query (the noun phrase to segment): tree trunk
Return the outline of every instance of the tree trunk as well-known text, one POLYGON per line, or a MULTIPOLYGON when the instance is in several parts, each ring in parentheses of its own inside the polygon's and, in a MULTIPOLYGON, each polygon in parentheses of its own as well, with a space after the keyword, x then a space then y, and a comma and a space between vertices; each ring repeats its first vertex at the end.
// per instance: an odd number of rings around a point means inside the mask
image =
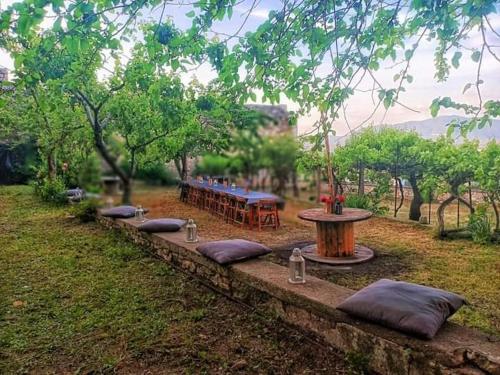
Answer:
POLYGON ((455 195, 451 195, 443 201, 439 206, 437 210, 438 230, 439 237, 442 238, 446 236, 444 217, 444 212, 446 208, 452 201, 456 199, 455 195))
POLYGON ((397 217, 397 214, 403 205, 404 201, 404 190, 401 179, 398 177, 396 177, 395 180, 396 184, 395 185, 395 189, 398 189, 399 187, 400 195, 400 202, 398 206, 396 206, 397 190, 395 190, 395 202, 394 217, 397 217))
POLYGON ((500 215, 498 207, 493 196, 490 196, 489 199, 495 215, 496 224, 495 225, 495 232, 500 232, 500 215))
POLYGON ((186 181, 188 176, 187 165, 187 155, 184 154, 179 157, 180 158, 174 159, 174 163, 177 171, 179 175, 179 177, 182 181, 186 181))
POLYGON ((127 180, 122 181, 123 185, 123 190, 122 203, 125 204, 129 204, 131 203, 132 187, 132 181, 131 179, 127 179, 127 180))
POLYGON ((409 219, 415 221, 419 221, 421 214, 420 208, 424 201, 418 186, 417 179, 414 174, 409 174, 409 182, 411 186, 413 194, 413 198, 410 205, 409 219))
MULTIPOLYGON (((459 196, 458 189, 460 185, 455 185, 450 188, 451 191, 450 196, 441 203, 437 210, 438 228, 439 235, 441 238, 446 237, 448 231, 445 230, 444 215, 445 208, 452 202, 456 199, 460 202, 466 205, 469 209, 471 214, 475 213, 472 205, 468 202, 459 196)), ((457 232, 457 230, 454 231, 457 232)))
POLYGON ((48 152, 47 159, 47 165, 48 179, 51 181, 55 179, 57 172, 56 167, 56 163, 53 149, 48 152))
POLYGON ((365 179, 364 174, 365 168, 363 163, 361 161, 358 165, 358 172, 359 170, 358 179, 358 195, 361 196, 365 194, 365 179))
POLYGON ((292 173, 292 178, 293 196, 296 198, 300 197, 299 196, 299 191, 297 175, 296 171, 294 170, 292 173))

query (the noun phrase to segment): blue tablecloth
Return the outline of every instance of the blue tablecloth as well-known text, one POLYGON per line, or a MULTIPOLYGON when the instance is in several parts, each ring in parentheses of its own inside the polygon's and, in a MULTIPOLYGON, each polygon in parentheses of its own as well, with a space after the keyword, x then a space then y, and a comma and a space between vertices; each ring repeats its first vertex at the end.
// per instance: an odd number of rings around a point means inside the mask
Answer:
POLYGON ((284 202, 282 198, 276 195, 269 193, 256 191, 252 191, 246 192, 244 188, 238 187, 237 186, 235 190, 231 190, 231 187, 224 187, 224 185, 220 184, 216 186, 210 185, 205 180, 203 184, 195 180, 187 182, 188 185, 199 188, 203 188, 219 192, 223 192, 234 196, 246 199, 249 205, 257 204, 259 200, 264 199, 274 200, 278 203, 284 202))

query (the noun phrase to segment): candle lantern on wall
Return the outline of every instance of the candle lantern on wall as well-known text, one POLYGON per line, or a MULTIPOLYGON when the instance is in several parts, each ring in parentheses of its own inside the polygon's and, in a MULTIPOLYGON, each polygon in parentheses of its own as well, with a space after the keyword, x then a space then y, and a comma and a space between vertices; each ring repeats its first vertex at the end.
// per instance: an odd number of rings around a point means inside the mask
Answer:
POLYGON ((144 210, 141 205, 138 205, 135 211, 135 220, 139 222, 144 222, 145 220, 144 210))
POLYGON ((105 205, 106 208, 112 208, 114 204, 113 198, 112 197, 108 197, 106 200, 105 205))
POLYGON ((195 224, 193 219, 189 219, 187 224, 186 227, 186 242, 193 243, 198 242, 197 227, 197 225, 195 224))
POLYGON ((289 259, 289 277, 288 281, 293 284, 301 284, 305 283, 305 259, 302 257, 300 249, 295 248, 292 253, 291 257, 289 259))

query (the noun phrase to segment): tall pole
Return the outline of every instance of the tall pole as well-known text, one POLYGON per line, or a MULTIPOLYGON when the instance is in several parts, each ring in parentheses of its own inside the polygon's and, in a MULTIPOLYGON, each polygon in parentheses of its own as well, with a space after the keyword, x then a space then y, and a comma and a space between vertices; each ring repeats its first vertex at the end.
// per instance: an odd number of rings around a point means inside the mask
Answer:
POLYGON ((325 148, 326 158, 328 173, 328 183, 329 191, 332 201, 335 197, 334 182, 333 168, 330 148, 329 135, 329 130, 326 123, 325 113, 323 111, 321 114, 321 121, 323 129, 324 134, 325 148))

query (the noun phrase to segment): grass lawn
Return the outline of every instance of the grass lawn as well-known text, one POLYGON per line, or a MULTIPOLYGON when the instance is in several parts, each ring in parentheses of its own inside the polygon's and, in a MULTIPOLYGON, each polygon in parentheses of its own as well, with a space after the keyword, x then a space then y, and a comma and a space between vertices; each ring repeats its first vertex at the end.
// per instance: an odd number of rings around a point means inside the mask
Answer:
POLYGON ((149 373, 153 374, 202 373, 295 373, 344 373, 345 365, 338 353, 322 350, 304 336, 268 317, 263 317, 218 295, 160 261, 150 257, 122 238, 93 224, 81 224, 67 216, 67 208, 42 204, 32 197, 30 187, 0 187, 0 327, 0 373, 149 373))
MULTIPOLYGON (((355 290, 381 278, 389 278, 413 282, 444 289, 464 295, 471 304, 463 308, 451 319, 455 322, 479 329, 485 332, 500 335, 500 245, 478 245, 468 240, 439 240, 435 238, 433 228, 382 217, 375 217, 369 220, 355 224, 355 228, 357 241, 376 250, 376 259, 370 262, 356 266, 335 268, 308 263, 307 272, 355 290)), ((271 259, 285 265, 294 244, 312 243, 315 238, 315 229, 313 224, 305 222, 297 218, 297 211, 312 206, 303 203, 287 202, 285 211, 281 213, 282 226, 278 231, 269 230, 261 232, 236 227, 186 204, 179 202, 177 190, 172 189, 146 187, 137 191, 133 200, 151 209, 150 218, 165 216, 196 219, 202 236, 207 239, 245 238, 259 241, 272 247, 275 251, 271 259)))

